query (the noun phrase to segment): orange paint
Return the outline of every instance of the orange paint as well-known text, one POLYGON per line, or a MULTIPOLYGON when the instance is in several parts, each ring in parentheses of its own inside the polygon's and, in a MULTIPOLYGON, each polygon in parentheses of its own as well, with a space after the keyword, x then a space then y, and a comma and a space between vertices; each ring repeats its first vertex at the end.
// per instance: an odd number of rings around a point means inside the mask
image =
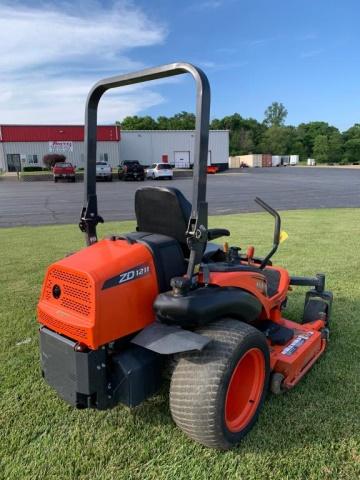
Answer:
POLYGON ((157 275, 151 253, 143 244, 130 244, 125 240, 113 240, 105 239, 53 264, 48 268, 38 306, 38 319, 40 323, 59 333, 84 344, 92 349, 140 330, 154 321, 153 303, 158 293, 157 275), (103 287, 105 281, 143 265, 148 266, 149 272, 143 276, 105 289, 103 287), (62 292, 58 299, 54 298, 52 290, 57 284, 62 292))

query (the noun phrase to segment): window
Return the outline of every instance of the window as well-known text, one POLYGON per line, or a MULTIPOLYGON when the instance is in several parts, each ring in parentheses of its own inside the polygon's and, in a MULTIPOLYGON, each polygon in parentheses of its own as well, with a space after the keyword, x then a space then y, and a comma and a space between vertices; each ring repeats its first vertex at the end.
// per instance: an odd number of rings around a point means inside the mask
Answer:
POLYGON ((31 155, 27 155, 26 158, 28 164, 38 164, 38 157, 39 156, 35 155, 29 154, 31 155))
POLYGON ((108 153, 100 153, 100 161, 103 162, 108 162, 108 153))

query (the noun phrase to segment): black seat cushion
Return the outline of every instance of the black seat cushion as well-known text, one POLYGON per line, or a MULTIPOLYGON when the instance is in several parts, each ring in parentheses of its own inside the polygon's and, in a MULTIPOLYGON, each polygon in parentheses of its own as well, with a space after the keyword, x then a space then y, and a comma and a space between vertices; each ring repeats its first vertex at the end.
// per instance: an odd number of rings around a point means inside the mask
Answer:
POLYGON ((280 274, 279 270, 266 268, 262 270, 257 266, 252 265, 236 264, 231 264, 224 262, 209 262, 207 265, 209 271, 218 272, 253 272, 258 273, 264 275, 267 281, 267 296, 272 297, 278 292, 280 280, 280 274))
POLYGON ((175 239, 179 242, 185 253, 188 249, 185 235, 191 213, 191 204, 178 189, 167 187, 144 187, 136 191, 135 198, 135 210, 137 222, 137 230, 143 232, 156 233, 168 236, 175 239))

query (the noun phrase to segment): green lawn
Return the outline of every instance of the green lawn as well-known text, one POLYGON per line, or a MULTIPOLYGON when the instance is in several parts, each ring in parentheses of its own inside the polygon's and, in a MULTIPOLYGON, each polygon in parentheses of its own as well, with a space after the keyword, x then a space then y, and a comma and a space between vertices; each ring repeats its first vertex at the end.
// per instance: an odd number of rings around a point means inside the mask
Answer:
MULTIPOLYGON (((360 270, 359 266, 360 232, 360 212, 354 209, 335 210, 293 211, 283 213, 283 224, 290 237, 281 247, 276 259, 294 274, 326 273, 329 287, 335 295, 330 344, 326 354, 294 390, 280 397, 269 395, 257 425, 237 449, 224 453, 207 449, 187 439, 175 426, 170 417, 166 385, 158 396, 133 410, 120 406, 105 412, 87 410, 77 411, 64 404, 41 379, 39 367, 38 336, 35 309, 46 265, 84 245, 77 226, 0 229, 0 434, 0 479, 87 479, 91 480, 136 479, 210 479, 360 479, 360 270)), ((260 255, 270 246, 272 237, 272 220, 264 214, 243 214, 211 218, 212 225, 231 228, 233 244, 256 244, 260 255)), ((304 290, 298 289, 291 294, 287 315, 294 320, 301 316, 304 290)), ((105 224, 100 230, 101 235, 132 230, 135 225, 131 222, 105 224)))

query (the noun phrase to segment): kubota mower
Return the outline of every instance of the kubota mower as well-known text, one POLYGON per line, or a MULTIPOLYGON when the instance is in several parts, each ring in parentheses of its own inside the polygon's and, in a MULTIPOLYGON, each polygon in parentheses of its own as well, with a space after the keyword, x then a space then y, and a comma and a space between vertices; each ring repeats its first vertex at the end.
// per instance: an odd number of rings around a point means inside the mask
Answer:
POLYGON ((328 340, 332 295, 324 290, 325 278, 321 273, 312 278, 293 277, 283 268, 272 265, 271 260, 279 245, 281 220, 277 212, 258 197, 255 201, 275 218, 275 231, 272 249, 265 258, 256 258, 253 246, 244 253, 237 247, 220 246, 209 242, 231 234, 223 228, 208 229, 206 194, 210 90, 207 78, 201 70, 187 63, 175 63, 130 74, 109 78, 96 83, 88 97, 86 107, 85 138, 86 145, 85 196, 79 227, 87 238, 87 247, 51 265, 47 270, 38 307, 42 370, 45 379, 63 399, 75 407, 105 409, 113 407, 120 402, 133 408, 158 391, 164 368, 171 365, 170 410, 175 423, 190 437, 207 446, 226 449, 236 445, 255 423, 267 392, 281 393, 294 387, 325 350, 328 340), (192 204, 175 188, 141 187, 135 194, 136 231, 123 235, 116 234, 97 241, 96 225, 104 220, 98 215, 96 191, 96 134, 98 102, 108 89, 186 73, 193 75, 197 89, 195 145, 192 204), (285 319, 282 313, 293 285, 313 287, 306 293, 303 317, 296 322, 285 319))

